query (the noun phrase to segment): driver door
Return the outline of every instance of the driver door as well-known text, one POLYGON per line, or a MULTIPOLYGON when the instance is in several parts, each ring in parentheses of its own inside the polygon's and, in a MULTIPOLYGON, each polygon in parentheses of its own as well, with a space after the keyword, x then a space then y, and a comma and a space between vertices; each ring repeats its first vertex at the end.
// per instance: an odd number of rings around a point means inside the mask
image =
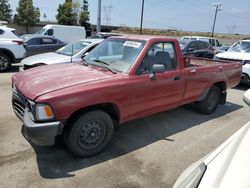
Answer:
POLYGON ((169 42, 170 43, 156 43, 150 48, 148 52, 137 71, 137 75, 133 77, 133 81, 131 84, 131 109, 130 107, 131 116, 138 117, 168 109, 178 106, 182 100, 184 95, 185 87, 184 74, 182 70, 180 70, 178 65, 175 47, 174 48, 174 44, 169 42), (163 64, 165 67, 165 72, 156 74, 156 79, 151 79, 150 76, 152 73, 152 66, 155 64, 163 64))

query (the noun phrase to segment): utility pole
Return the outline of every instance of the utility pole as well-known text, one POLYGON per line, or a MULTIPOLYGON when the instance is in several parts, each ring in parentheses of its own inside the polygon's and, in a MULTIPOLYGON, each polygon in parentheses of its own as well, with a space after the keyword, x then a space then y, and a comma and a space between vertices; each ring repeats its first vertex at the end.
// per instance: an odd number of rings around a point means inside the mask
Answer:
POLYGON ((97 20, 97 29, 96 27, 97 32, 100 32, 101 30, 101 0, 98 0, 98 7, 97 20))
POLYGON ((108 5, 110 6, 103 6, 103 21, 106 25, 110 25, 111 23, 111 13, 113 9, 113 5, 108 5))
POLYGON ((141 13, 141 17, 140 30, 140 34, 142 34, 142 27, 143 21, 144 7, 144 0, 142 0, 142 6, 141 13))
POLYGON ((221 10, 221 8, 219 8, 223 5, 220 3, 216 3, 218 4, 213 4, 213 5, 215 8, 215 12, 213 24, 212 31, 212 35, 211 35, 213 38, 215 26, 217 16, 217 12, 221 10))

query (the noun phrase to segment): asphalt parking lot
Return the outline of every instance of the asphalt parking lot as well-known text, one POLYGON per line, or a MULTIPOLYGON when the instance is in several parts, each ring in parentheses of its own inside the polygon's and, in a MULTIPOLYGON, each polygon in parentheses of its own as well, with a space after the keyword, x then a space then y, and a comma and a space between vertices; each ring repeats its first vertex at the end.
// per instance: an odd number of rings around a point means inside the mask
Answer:
POLYGON ((196 112, 193 105, 191 105, 160 113, 124 124, 117 128, 109 146, 100 154, 90 158, 79 159, 75 158, 65 150, 64 145, 59 143, 55 146, 51 147, 39 147, 30 145, 21 134, 21 129, 22 123, 13 113, 11 105, 11 77, 19 67, 15 66, 10 73, 0 73, 0 187, 22 187, 26 188, 43 187, 102 187, 106 188, 125 187, 165 187, 170 188, 182 171, 192 163, 204 156, 217 147, 231 135, 250 120, 249 113, 249 107, 242 101, 242 95, 249 87, 241 85, 229 90, 227 102, 225 106, 220 106, 214 114, 210 115, 203 115, 196 112))

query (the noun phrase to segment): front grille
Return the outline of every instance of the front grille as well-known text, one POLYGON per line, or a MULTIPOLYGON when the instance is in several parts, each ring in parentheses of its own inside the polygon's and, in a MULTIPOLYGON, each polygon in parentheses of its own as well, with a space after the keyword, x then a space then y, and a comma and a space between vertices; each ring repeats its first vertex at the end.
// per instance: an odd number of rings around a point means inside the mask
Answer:
POLYGON ((25 96, 19 91, 14 87, 13 88, 12 99, 12 103, 13 109, 17 116, 23 121, 24 117, 25 108, 26 100, 25 96))
POLYGON ((16 101, 13 101, 13 109, 14 111, 19 117, 20 118, 23 120, 24 117, 25 107, 23 104, 16 101))

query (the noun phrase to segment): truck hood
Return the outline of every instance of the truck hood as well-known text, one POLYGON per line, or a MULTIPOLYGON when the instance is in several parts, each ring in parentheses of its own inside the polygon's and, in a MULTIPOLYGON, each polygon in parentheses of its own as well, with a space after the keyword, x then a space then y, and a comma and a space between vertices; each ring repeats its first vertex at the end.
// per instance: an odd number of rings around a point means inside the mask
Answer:
POLYGON ((79 84, 83 84, 93 82, 109 79, 113 77, 113 73, 106 71, 101 71, 104 69, 98 68, 93 68, 85 66, 80 63, 73 63, 71 64, 65 64, 63 65, 59 64, 47 66, 42 66, 30 69, 16 74, 12 77, 12 81, 16 88, 24 95, 31 100, 35 100, 37 97, 47 93, 65 88, 74 86, 79 84))
POLYGON ((63 63, 70 62, 71 57, 66 55, 60 54, 53 52, 48 52, 50 53, 45 53, 31 56, 24 59, 21 62, 22 65, 33 65, 42 63, 44 64, 51 65, 49 64, 63 63))
POLYGON ((223 52, 225 53, 220 53, 216 54, 216 57, 224 59, 237 60, 250 60, 250 53, 242 52, 223 52))

